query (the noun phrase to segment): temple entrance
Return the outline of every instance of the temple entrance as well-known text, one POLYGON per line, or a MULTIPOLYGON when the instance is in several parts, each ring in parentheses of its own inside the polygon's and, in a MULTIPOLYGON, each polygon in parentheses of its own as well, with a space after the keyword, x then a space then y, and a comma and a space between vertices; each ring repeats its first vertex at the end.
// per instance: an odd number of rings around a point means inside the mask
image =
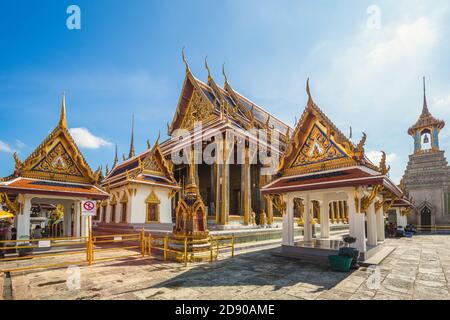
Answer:
POLYGON ((421 226, 431 226, 431 209, 426 206, 421 211, 421 226))

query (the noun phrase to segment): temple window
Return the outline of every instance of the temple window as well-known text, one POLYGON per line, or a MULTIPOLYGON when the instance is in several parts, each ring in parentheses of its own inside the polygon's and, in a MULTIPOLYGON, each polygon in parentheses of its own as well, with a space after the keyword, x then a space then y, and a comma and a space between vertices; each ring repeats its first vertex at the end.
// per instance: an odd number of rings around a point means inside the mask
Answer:
POLYGON ((154 222, 160 222, 160 201, 156 195, 154 191, 152 191, 145 201, 146 203, 146 221, 147 223, 154 222))

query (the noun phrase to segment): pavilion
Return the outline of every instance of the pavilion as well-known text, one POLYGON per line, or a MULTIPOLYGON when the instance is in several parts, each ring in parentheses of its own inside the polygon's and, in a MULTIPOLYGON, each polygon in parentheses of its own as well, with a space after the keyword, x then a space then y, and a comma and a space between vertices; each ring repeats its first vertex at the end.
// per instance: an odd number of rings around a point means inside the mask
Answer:
POLYGON ((263 194, 272 199, 274 206, 283 212, 283 242, 282 251, 289 252, 299 244, 294 241, 294 207, 296 203, 301 203, 304 225, 304 244, 313 242, 313 226, 320 223, 320 239, 330 239, 330 216, 334 215, 336 203, 343 204, 348 218, 350 236, 356 237, 355 247, 361 252, 363 258, 367 258, 369 251, 384 241, 385 236, 384 229, 385 213, 396 199, 402 198, 403 192, 389 177, 388 173, 390 168, 386 166, 386 157, 384 152, 380 163, 377 167, 366 157, 364 149, 366 138, 365 133, 359 143, 355 144, 339 130, 314 102, 311 95, 308 81, 307 86, 308 102, 291 138, 289 145, 280 164, 278 177, 261 189, 263 194))
POLYGON ((62 205, 64 209, 63 219, 61 219, 63 235, 78 237, 87 235, 88 229, 87 217, 81 216, 81 201, 86 200, 101 200, 109 198, 109 194, 101 189, 98 184, 101 179, 101 168, 93 172, 86 161, 70 134, 68 129, 66 116, 65 97, 63 96, 59 123, 54 129, 25 161, 21 161, 16 153, 14 154, 15 164, 14 173, 7 177, 0 179, 0 203, 16 216, 14 221, 18 237, 30 236, 31 226, 30 221, 32 209, 52 205, 62 205))

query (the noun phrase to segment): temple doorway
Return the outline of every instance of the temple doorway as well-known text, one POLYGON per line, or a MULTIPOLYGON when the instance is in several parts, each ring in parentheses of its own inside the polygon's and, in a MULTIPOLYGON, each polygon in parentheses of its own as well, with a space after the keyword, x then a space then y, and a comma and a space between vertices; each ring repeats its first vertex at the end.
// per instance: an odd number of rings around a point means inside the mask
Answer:
POLYGON ((421 226, 431 226, 431 210, 426 205, 421 211, 421 226))

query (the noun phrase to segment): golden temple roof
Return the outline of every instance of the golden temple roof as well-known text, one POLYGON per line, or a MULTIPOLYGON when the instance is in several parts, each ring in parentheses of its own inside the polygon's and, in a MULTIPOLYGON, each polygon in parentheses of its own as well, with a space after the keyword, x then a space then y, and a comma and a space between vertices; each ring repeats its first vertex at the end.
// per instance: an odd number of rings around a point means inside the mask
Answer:
POLYGON ((16 153, 14 154, 15 166, 15 173, 1 180, 8 181, 18 177, 37 179, 43 179, 51 181, 56 181, 91 184, 96 184, 99 180, 99 172, 93 173, 87 162, 72 137, 68 129, 66 112, 65 95, 63 94, 61 106, 60 118, 58 124, 54 129, 32 153, 22 162, 16 153))

